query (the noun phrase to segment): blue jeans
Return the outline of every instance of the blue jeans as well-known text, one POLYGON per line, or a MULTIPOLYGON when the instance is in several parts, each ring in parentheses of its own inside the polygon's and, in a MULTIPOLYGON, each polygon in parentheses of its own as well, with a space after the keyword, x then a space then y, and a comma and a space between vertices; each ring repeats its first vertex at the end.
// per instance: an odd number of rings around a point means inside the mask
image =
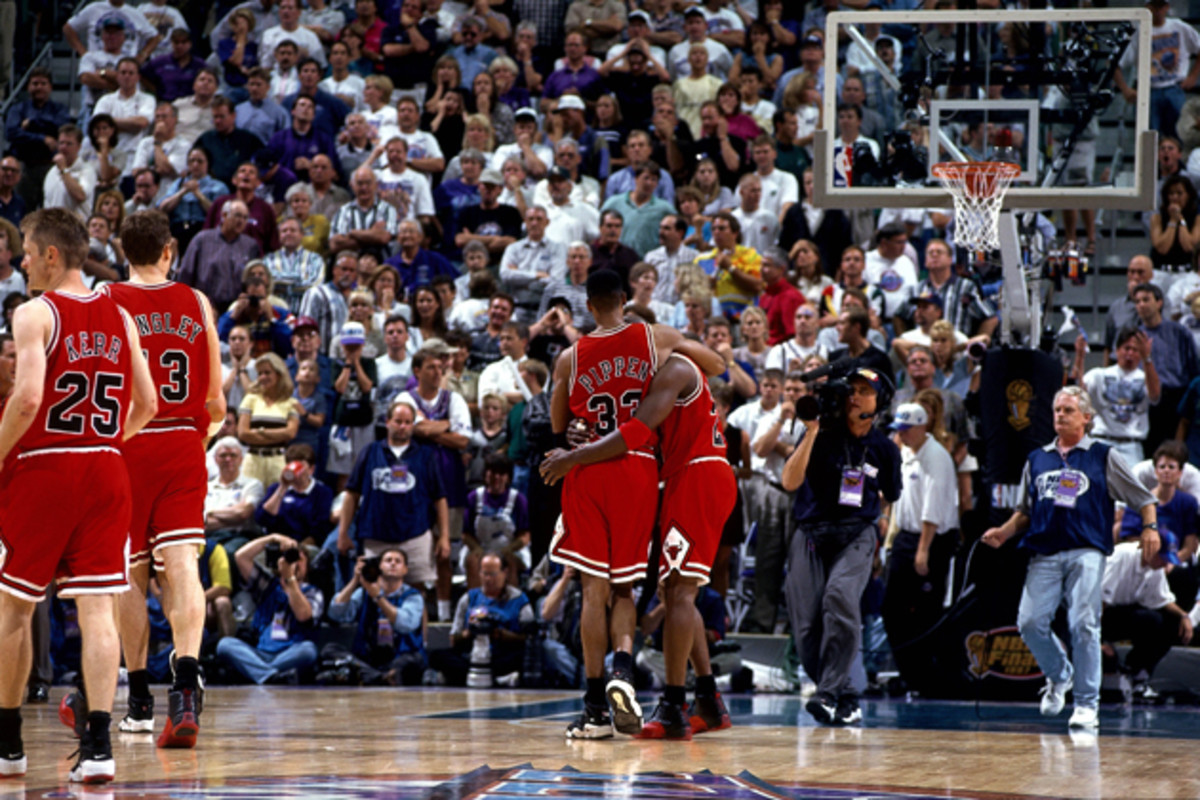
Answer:
POLYGON ((1150 129, 1159 131, 1164 135, 1177 136, 1177 126, 1181 110, 1186 99, 1186 95, 1183 89, 1177 84, 1159 89, 1150 89, 1150 129))
POLYGON ((242 674, 260 686, 277 674, 294 669, 302 669, 316 663, 318 659, 318 649, 313 642, 307 641, 293 644, 274 654, 265 653, 235 637, 224 637, 217 644, 217 655, 229 663, 242 674))
POLYGON ((1049 555, 1034 556, 1030 561, 1018 612, 1018 625, 1021 636, 1049 680, 1061 683, 1073 678, 1076 707, 1097 708, 1102 675, 1101 644, 1102 583, 1106 558, 1105 554, 1093 548, 1080 548, 1049 555), (1062 644, 1050 629, 1064 594, 1066 598, 1074 666, 1068 659, 1062 644))

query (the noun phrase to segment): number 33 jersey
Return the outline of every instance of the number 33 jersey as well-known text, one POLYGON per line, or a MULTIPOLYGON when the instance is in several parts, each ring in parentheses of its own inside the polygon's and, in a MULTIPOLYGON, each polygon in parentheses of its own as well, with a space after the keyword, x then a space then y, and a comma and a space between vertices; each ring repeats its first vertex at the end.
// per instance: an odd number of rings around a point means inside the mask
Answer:
POLYGON ((210 419, 206 407, 210 365, 203 307, 196 290, 174 281, 157 284, 111 283, 102 289, 130 314, 138 332, 154 385, 158 388, 158 409, 155 419, 147 425, 147 429, 193 428, 202 434, 206 433, 210 419))
MULTIPOLYGON (((588 420, 596 440, 613 432, 632 418, 657 369, 657 356, 652 329, 649 325, 634 323, 612 329, 595 331, 579 339, 574 348, 569 385, 569 407, 573 417, 588 420)), ((652 445, 647 445, 644 452, 653 453, 652 445)))

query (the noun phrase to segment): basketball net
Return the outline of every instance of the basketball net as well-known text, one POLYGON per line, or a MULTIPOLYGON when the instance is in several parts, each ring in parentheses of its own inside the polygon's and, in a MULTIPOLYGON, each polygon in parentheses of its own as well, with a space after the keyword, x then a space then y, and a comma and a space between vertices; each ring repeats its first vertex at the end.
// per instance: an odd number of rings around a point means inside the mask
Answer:
POLYGON ((1021 172, 1021 167, 1015 163, 993 162, 944 162, 933 165, 931 172, 953 196, 955 212, 955 244, 976 252, 992 251, 1000 248, 998 223, 1005 195, 1012 182, 1021 172))

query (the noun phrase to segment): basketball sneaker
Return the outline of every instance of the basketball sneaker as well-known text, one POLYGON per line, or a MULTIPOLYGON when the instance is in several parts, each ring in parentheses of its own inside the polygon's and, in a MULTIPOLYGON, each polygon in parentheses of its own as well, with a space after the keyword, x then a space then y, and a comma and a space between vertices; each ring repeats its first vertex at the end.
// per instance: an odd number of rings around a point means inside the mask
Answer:
POLYGON ((1044 716, 1056 716, 1064 709, 1067 692, 1071 690, 1073 684, 1071 678, 1059 684, 1048 679, 1046 684, 1040 691, 1042 695, 1040 703, 1040 713, 1044 716))
POLYGON ((86 722, 88 714, 88 706, 83 691, 76 690, 69 693, 60 701, 59 712, 59 718, 62 723, 72 729, 76 738, 81 738, 86 730, 86 722))
POLYGON ((806 711, 818 722, 825 725, 831 725, 835 723, 837 712, 837 706, 835 701, 831 696, 820 694, 814 694, 805 705, 806 711))
POLYGON ((27 767, 27 759, 23 749, 23 744, 18 735, 0 750, 0 778, 19 777, 25 775, 27 767))
POLYGON ((128 712, 120 722, 118 727, 120 731, 128 733, 153 733, 154 725, 154 700, 153 696, 145 698, 136 698, 131 695, 128 699, 128 712))
MULTIPOLYGON (((194 688, 194 697, 195 713, 197 716, 202 713, 203 708, 205 685, 205 674, 202 666, 197 665, 196 685, 194 688)), ((173 685, 176 677, 176 670, 177 652, 172 650, 169 659, 173 685)))
POLYGON ((614 734, 611 716, 609 710, 606 706, 595 706, 585 702, 583 710, 578 717, 569 724, 566 730, 566 738, 571 739, 597 739, 612 738, 614 734))
POLYGON ((1069 728, 1091 730, 1095 731, 1098 727, 1098 713, 1097 709, 1088 707, 1076 706, 1069 721, 1069 728))
POLYGON ((636 735, 641 732, 643 725, 642 710, 636 698, 632 676, 615 671, 606 688, 606 693, 613 720, 613 725, 616 731, 628 735, 636 735))
POLYGON ((692 728, 685 707, 670 703, 664 699, 659 702, 650 718, 645 723, 634 738, 642 739, 692 740, 692 728))
POLYGON ((863 717, 861 709, 856 697, 851 696, 846 696, 839 698, 834 719, 835 724, 842 725, 853 725, 861 722, 863 717))
POLYGON ((731 719, 720 693, 718 691, 715 695, 709 696, 696 695, 690 710, 690 723, 693 734, 720 730, 731 727, 731 719))
POLYGON ((168 695, 168 715, 164 729, 157 741, 158 748, 195 748, 199 727, 198 723, 197 692, 190 689, 182 690, 171 690, 168 695))
POLYGON ((90 784, 111 782, 115 776, 115 763, 111 749, 111 743, 106 730, 103 737, 95 737, 89 732, 84 733, 77 751, 78 759, 68 775, 69 782, 90 784))

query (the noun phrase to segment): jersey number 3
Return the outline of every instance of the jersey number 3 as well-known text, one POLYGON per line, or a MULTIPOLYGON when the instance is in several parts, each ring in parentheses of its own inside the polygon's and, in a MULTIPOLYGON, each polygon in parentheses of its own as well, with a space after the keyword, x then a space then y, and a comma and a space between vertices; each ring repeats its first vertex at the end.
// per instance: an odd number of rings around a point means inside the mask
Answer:
MULTIPOLYGON (((587 409, 598 417, 594 432, 596 436, 601 437, 617 430, 619 424, 618 419, 618 401, 609 393, 600 393, 591 396, 587 403, 587 409)), ((628 410, 629 418, 635 412, 640 402, 641 390, 629 390, 620 396, 620 408, 628 410)))

